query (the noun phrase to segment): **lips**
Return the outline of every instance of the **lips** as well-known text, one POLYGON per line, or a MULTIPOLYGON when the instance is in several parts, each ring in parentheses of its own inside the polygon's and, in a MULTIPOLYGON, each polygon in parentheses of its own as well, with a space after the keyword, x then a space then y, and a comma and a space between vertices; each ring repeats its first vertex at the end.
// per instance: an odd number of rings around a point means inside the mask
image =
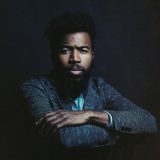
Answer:
POLYGON ((79 66, 74 66, 70 68, 69 71, 71 74, 76 75, 81 75, 82 73, 82 68, 79 66))
POLYGON ((82 73, 82 71, 78 70, 77 71, 71 70, 70 69, 70 73, 74 75, 81 75, 82 73))

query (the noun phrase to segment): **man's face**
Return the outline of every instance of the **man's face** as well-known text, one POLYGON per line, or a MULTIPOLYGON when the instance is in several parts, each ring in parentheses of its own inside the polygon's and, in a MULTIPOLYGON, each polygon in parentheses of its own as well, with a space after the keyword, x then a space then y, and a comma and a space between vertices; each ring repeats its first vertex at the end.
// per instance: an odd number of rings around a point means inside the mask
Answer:
POLYGON ((81 80, 86 74, 87 76, 90 71, 94 57, 93 50, 92 52, 91 40, 89 34, 85 32, 77 32, 75 33, 70 33, 64 36, 64 37, 60 46, 59 52, 56 57, 57 62, 58 66, 56 67, 60 67, 61 71, 63 71, 64 74, 72 78, 78 79, 81 80))

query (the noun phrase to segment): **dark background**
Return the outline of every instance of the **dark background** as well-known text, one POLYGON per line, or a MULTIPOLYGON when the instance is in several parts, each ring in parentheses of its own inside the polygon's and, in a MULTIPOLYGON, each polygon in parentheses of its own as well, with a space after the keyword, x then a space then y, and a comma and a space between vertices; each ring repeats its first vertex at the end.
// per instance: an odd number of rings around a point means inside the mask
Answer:
MULTIPOLYGON (((47 0, 43 1, 39 0, 2 0, 0 3, 0 10, 1 14, 0 21, 0 53, 1 57, 0 68, 0 153, 0 160, 22 160, 35 159, 34 155, 37 147, 33 139, 35 138, 26 125, 24 116, 22 110, 23 107, 20 102, 18 91, 21 83, 28 78, 37 75, 47 73, 52 69, 52 63, 50 59, 50 49, 47 41, 42 35, 51 18, 67 10, 76 11, 85 11, 90 13, 93 17, 97 25, 96 57, 94 71, 94 75, 102 76, 107 81, 111 84, 124 95, 139 105, 151 111, 156 118, 159 126, 160 108, 160 93, 160 76, 159 72, 160 66, 158 51, 159 51, 160 15, 160 2, 157 0, 114 0, 110 1, 104 0, 47 0)), ((160 136, 158 134, 154 136, 149 136, 135 142, 133 138, 128 139, 129 147, 122 148, 117 152, 118 160, 124 159, 122 152, 129 153, 130 159, 143 160, 160 160, 160 136), (129 141, 134 141, 134 145, 129 141)))

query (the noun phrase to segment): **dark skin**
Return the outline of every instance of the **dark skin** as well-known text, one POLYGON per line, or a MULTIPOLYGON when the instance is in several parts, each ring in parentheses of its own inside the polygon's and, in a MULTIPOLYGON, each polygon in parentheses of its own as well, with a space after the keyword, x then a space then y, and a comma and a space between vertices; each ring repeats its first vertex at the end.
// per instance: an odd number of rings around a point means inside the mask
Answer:
POLYGON ((60 128, 65 126, 69 126, 80 125, 89 123, 93 124, 92 123, 99 125, 106 125, 108 122, 108 116, 106 113, 102 112, 91 111, 87 110, 79 111, 58 110, 57 111, 51 112, 47 114, 36 123, 36 124, 41 126, 40 127, 39 133, 43 136, 45 137, 46 136, 50 133, 53 134, 60 128))
MULTIPOLYGON (((78 81, 81 81, 84 75, 83 71, 87 72, 90 68, 94 58, 94 52, 92 51, 91 42, 90 36, 85 32, 75 32, 77 33, 72 33, 65 35, 63 40, 62 41, 62 46, 60 52, 57 57, 60 64, 64 69, 65 70, 67 70, 68 74, 74 78, 78 81), (70 67, 74 64, 80 66, 80 68, 74 67, 70 67)), ((46 136, 49 134, 55 133, 60 128, 67 126, 81 125, 90 123, 91 124, 93 123, 99 125, 107 125, 109 120, 108 114, 102 111, 102 112, 93 111, 89 110, 76 111, 62 110, 58 110, 53 112, 48 113, 38 121, 36 123, 39 127, 39 132, 42 136, 46 136)))

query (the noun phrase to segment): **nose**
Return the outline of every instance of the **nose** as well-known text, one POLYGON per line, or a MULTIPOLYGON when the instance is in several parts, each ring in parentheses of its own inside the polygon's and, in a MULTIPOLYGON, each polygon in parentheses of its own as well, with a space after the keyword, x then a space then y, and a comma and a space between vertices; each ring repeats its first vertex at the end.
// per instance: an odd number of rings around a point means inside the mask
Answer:
POLYGON ((72 53, 70 55, 70 60, 69 58, 70 63, 80 63, 81 61, 81 59, 80 54, 78 50, 74 49, 72 53))

